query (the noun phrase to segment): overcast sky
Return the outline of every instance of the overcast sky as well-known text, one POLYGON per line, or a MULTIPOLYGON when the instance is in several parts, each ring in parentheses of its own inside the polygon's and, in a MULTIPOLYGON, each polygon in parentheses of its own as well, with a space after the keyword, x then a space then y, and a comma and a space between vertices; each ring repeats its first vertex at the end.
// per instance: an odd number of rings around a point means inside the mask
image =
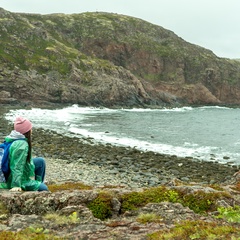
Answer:
POLYGON ((234 58, 240 58, 240 0, 81 0, 0 0, 0 7, 12 12, 37 13, 43 14, 56 13, 67 13, 65 14, 100 11, 123 14, 139 18, 158 25, 172 31, 180 37, 189 42, 211 50, 219 57, 234 58))

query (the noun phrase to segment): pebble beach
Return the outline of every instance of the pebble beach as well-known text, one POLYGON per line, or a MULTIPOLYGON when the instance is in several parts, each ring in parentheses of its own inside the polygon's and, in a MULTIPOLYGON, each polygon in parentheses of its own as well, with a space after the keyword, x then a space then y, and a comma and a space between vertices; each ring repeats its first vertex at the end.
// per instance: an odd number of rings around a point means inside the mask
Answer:
POLYGON ((143 152, 133 148, 119 147, 108 144, 106 145, 93 143, 91 139, 81 139, 68 137, 52 132, 47 132, 43 130, 37 130, 35 133, 36 138, 34 154, 37 156, 42 156, 46 159, 47 167, 46 181, 50 183, 59 183, 69 181, 79 181, 92 186, 104 186, 108 185, 115 186, 124 186, 130 188, 152 187, 165 184, 174 179, 178 179, 184 182, 189 183, 214 184, 223 183, 229 181, 238 170, 238 166, 225 165, 214 162, 208 162, 190 158, 183 158, 173 155, 167 155, 151 152, 143 152), (44 141, 41 139, 48 139, 47 143, 44 141))
MULTIPOLYGON (((71 181, 82 182, 89 185, 98 186, 108 185, 115 186, 125 186, 130 188, 151 187, 164 184, 175 178, 188 183, 195 182, 210 184, 222 183, 230 180, 234 174, 239 170, 237 166, 204 161, 187 157, 182 158, 175 155, 168 155, 151 152, 145 152, 132 148, 116 146, 109 144, 101 144, 95 143, 91 138, 79 138, 68 136, 64 136, 53 131, 47 131, 43 129, 33 129, 33 157, 38 156, 44 157, 47 163, 46 182, 50 184, 71 181)), ((3 140, 6 135, 11 131, 12 126, 1 116, 0 136, 3 140)))

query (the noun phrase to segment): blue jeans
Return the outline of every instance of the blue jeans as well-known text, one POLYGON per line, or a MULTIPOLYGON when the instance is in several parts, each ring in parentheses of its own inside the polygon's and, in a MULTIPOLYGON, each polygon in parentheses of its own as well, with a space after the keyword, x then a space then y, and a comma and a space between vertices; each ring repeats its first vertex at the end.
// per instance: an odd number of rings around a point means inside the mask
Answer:
POLYGON ((45 172, 46 166, 44 158, 41 157, 37 157, 32 159, 35 166, 35 180, 41 181, 41 183, 39 187, 38 191, 48 191, 48 187, 44 184, 45 172))

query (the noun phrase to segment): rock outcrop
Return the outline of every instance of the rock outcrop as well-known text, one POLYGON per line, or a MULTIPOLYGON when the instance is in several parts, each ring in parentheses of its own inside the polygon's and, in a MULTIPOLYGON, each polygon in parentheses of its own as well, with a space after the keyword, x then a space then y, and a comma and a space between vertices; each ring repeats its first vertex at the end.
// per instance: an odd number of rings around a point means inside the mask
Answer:
POLYGON ((222 207, 229 209, 239 203, 239 192, 234 185, 223 185, 221 190, 217 190, 211 187, 196 185, 184 185, 179 181, 175 179, 169 183, 167 188, 159 189, 160 193, 153 189, 148 189, 147 198, 151 199, 154 195, 159 194, 155 201, 151 200, 145 204, 136 200, 137 194, 141 198, 146 190, 142 189, 135 190, 135 192, 128 189, 112 187, 91 189, 87 190, 76 190, 72 189, 53 192, 35 192, 13 193, 6 191, 2 191, 0 197, 0 234, 7 234, 24 231, 29 230, 25 233, 29 237, 33 234, 45 234, 45 239, 50 239, 52 235, 61 237, 64 239, 147 239, 147 235, 157 232, 162 231, 166 233, 180 224, 184 224, 184 221, 192 222, 195 227, 204 223, 207 226, 212 224, 216 227, 224 226, 232 228, 231 235, 219 231, 219 238, 226 236, 239 237, 239 218, 236 218, 236 222, 232 224, 223 218, 216 218, 220 213, 214 210, 214 206, 222 207), (184 199, 194 206, 195 210, 200 209, 205 205, 210 210, 204 214, 196 213, 184 204, 180 203, 178 199, 178 191, 185 194, 184 199), (124 206, 129 208, 135 201, 139 206, 135 205, 133 210, 124 211, 124 206), (166 201, 158 199, 161 194, 171 201, 166 201), (199 202, 194 202, 194 196, 200 195, 199 202), (105 214, 108 218, 101 219, 100 213, 105 214), (215 200, 210 196, 216 196, 215 200), (160 191, 166 191, 164 194, 160 191))
POLYGON ((137 18, 115 14, 98 12, 67 15, 61 14, 40 15, 36 14, 12 13, 0 8, 0 33, 1 37, 0 54, 0 103, 14 103, 18 102, 31 103, 75 103, 83 105, 106 106, 152 106, 156 107, 173 106, 184 104, 240 104, 240 62, 236 60, 225 59, 217 57, 211 51, 189 43, 180 38, 170 31, 137 18))

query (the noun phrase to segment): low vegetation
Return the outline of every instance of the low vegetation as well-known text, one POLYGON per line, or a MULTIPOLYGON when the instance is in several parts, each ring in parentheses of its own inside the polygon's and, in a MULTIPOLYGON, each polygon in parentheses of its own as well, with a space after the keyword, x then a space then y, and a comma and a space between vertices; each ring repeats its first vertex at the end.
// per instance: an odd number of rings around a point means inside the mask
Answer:
POLYGON ((190 194, 186 194, 180 190, 170 190, 165 187, 159 187, 148 189, 142 192, 133 192, 126 194, 122 196, 122 212, 134 210, 145 205, 150 202, 154 203, 163 202, 163 201, 176 203, 176 202, 180 203, 184 206, 188 207, 196 213, 204 213, 204 212, 217 210, 218 205, 217 204, 217 200, 223 198, 231 198, 228 194, 224 192, 216 192, 206 193, 200 190, 190 194))
POLYGON ((139 214, 136 220, 140 223, 144 224, 154 222, 160 222, 164 219, 160 218, 162 217, 154 213, 150 213, 142 214, 144 213, 140 214, 139 214))
MULTIPOLYGON (((201 190, 196 191, 192 193, 184 193, 184 188, 174 189, 170 189, 164 186, 155 187, 146 189, 142 191, 134 191, 127 193, 125 193, 120 196, 115 196, 120 200, 121 204, 121 213, 128 211, 133 211, 138 209, 144 206, 149 203, 155 203, 166 202, 179 203, 186 207, 188 207, 196 213, 202 214, 220 209, 217 202, 222 199, 231 199, 231 196, 226 192, 222 191, 222 188, 214 186, 219 191, 213 192, 205 192, 201 190)), ((97 198, 96 198, 87 205, 92 212, 95 217, 103 220, 112 217, 112 205, 111 201, 113 196, 108 189, 112 189, 109 187, 105 189, 100 191, 97 198)), ((82 183, 66 182, 67 183, 49 185, 50 192, 55 192, 65 190, 90 190, 94 187, 86 185, 82 183)), ((233 210, 237 213, 238 209, 237 207, 233 210)), ((228 208, 228 213, 230 210, 228 208)))
POLYGON ((228 221, 228 222, 235 223, 240 223, 240 206, 236 206, 232 207, 227 207, 229 208, 219 207, 218 209, 219 215, 216 217, 219 218, 224 219, 228 221))
POLYGON ((156 232, 152 234, 148 235, 148 240, 164 240, 168 239, 175 240, 186 239, 184 240, 198 239, 213 240, 224 239, 235 240, 239 239, 239 228, 235 226, 226 225, 222 225, 221 223, 208 222, 204 222, 204 221, 199 220, 197 221, 184 221, 178 224, 173 228, 169 230, 165 230, 156 232))
POLYGON ((51 234, 46 233, 43 229, 39 228, 31 228, 31 227, 24 230, 18 232, 4 231, 0 232, 0 239, 3 240, 62 240, 65 239, 51 234))
POLYGON ((76 182, 77 183, 73 182, 65 182, 67 183, 59 184, 52 184, 48 185, 49 191, 54 192, 65 190, 89 190, 93 188, 93 187, 86 185, 82 183, 76 182))
MULTIPOLYGON (((124 223, 114 220, 109 223, 105 220, 110 219, 113 215, 113 209, 112 199, 117 198, 121 203, 120 215, 126 212, 136 212, 148 203, 155 203, 166 202, 179 203, 193 210, 195 213, 202 214, 203 217, 208 215, 208 213, 215 212, 211 221, 195 220, 186 220, 174 223, 175 227, 168 229, 164 228, 160 230, 147 235, 147 240, 176 239, 226 239, 235 240, 240 239, 240 230, 239 226, 240 220, 240 206, 236 206, 226 208, 218 205, 219 200, 231 201, 231 196, 219 186, 213 186, 216 191, 210 192, 206 192, 199 190, 192 193, 188 193, 184 192, 184 188, 170 188, 163 186, 156 187, 135 191, 118 193, 115 189, 117 187, 109 187, 102 189, 95 189, 98 194, 96 198, 88 203, 87 206, 92 212, 93 216, 105 222, 108 227, 116 227, 124 223)), ((0 232, 0 239, 16 240, 35 239, 33 240, 48 239, 63 239, 55 235, 49 230, 41 226, 32 224, 27 229, 16 232, 4 231, 0 232)), ((63 215, 55 213, 48 213, 43 216, 43 220, 49 220, 54 227, 61 227, 80 224, 81 220, 78 212, 73 212, 68 215, 63 215)), ((134 218, 140 224, 146 225, 151 223, 156 224, 165 224, 164 217, 156 213, 144 213, 140 211, 134 218)), ((53 192, 65 190, 71 191, 78 190, 90 190, 94 188, 81 183, 67 182, 62 184, 49 185, 49 189, 53 192)), ((0 202, 0 210, 1 216, 9 214, 5 205, 0 202)), ((239 184, 235 185, 233 190, 237 190, 239 184)))
POLYGON ((87 205, 88 207, 92 212, 94 217, 98 218, 99 219, 104 220, 111 217, 112 215, 112 206, 111 201, 112 197, 109 193, 105 192, 100 192, 97 198, 91 202, 87 205))
POLYGON ((53 222, 58 225, 72 224, 79 223, 80 221, 80 220, 78 216, 77 212, 74 212, 68 216, 56 214, 57 213, 50 213, 45 215, 44 218, 44 219, 51 220, 49 221, 53 222))

